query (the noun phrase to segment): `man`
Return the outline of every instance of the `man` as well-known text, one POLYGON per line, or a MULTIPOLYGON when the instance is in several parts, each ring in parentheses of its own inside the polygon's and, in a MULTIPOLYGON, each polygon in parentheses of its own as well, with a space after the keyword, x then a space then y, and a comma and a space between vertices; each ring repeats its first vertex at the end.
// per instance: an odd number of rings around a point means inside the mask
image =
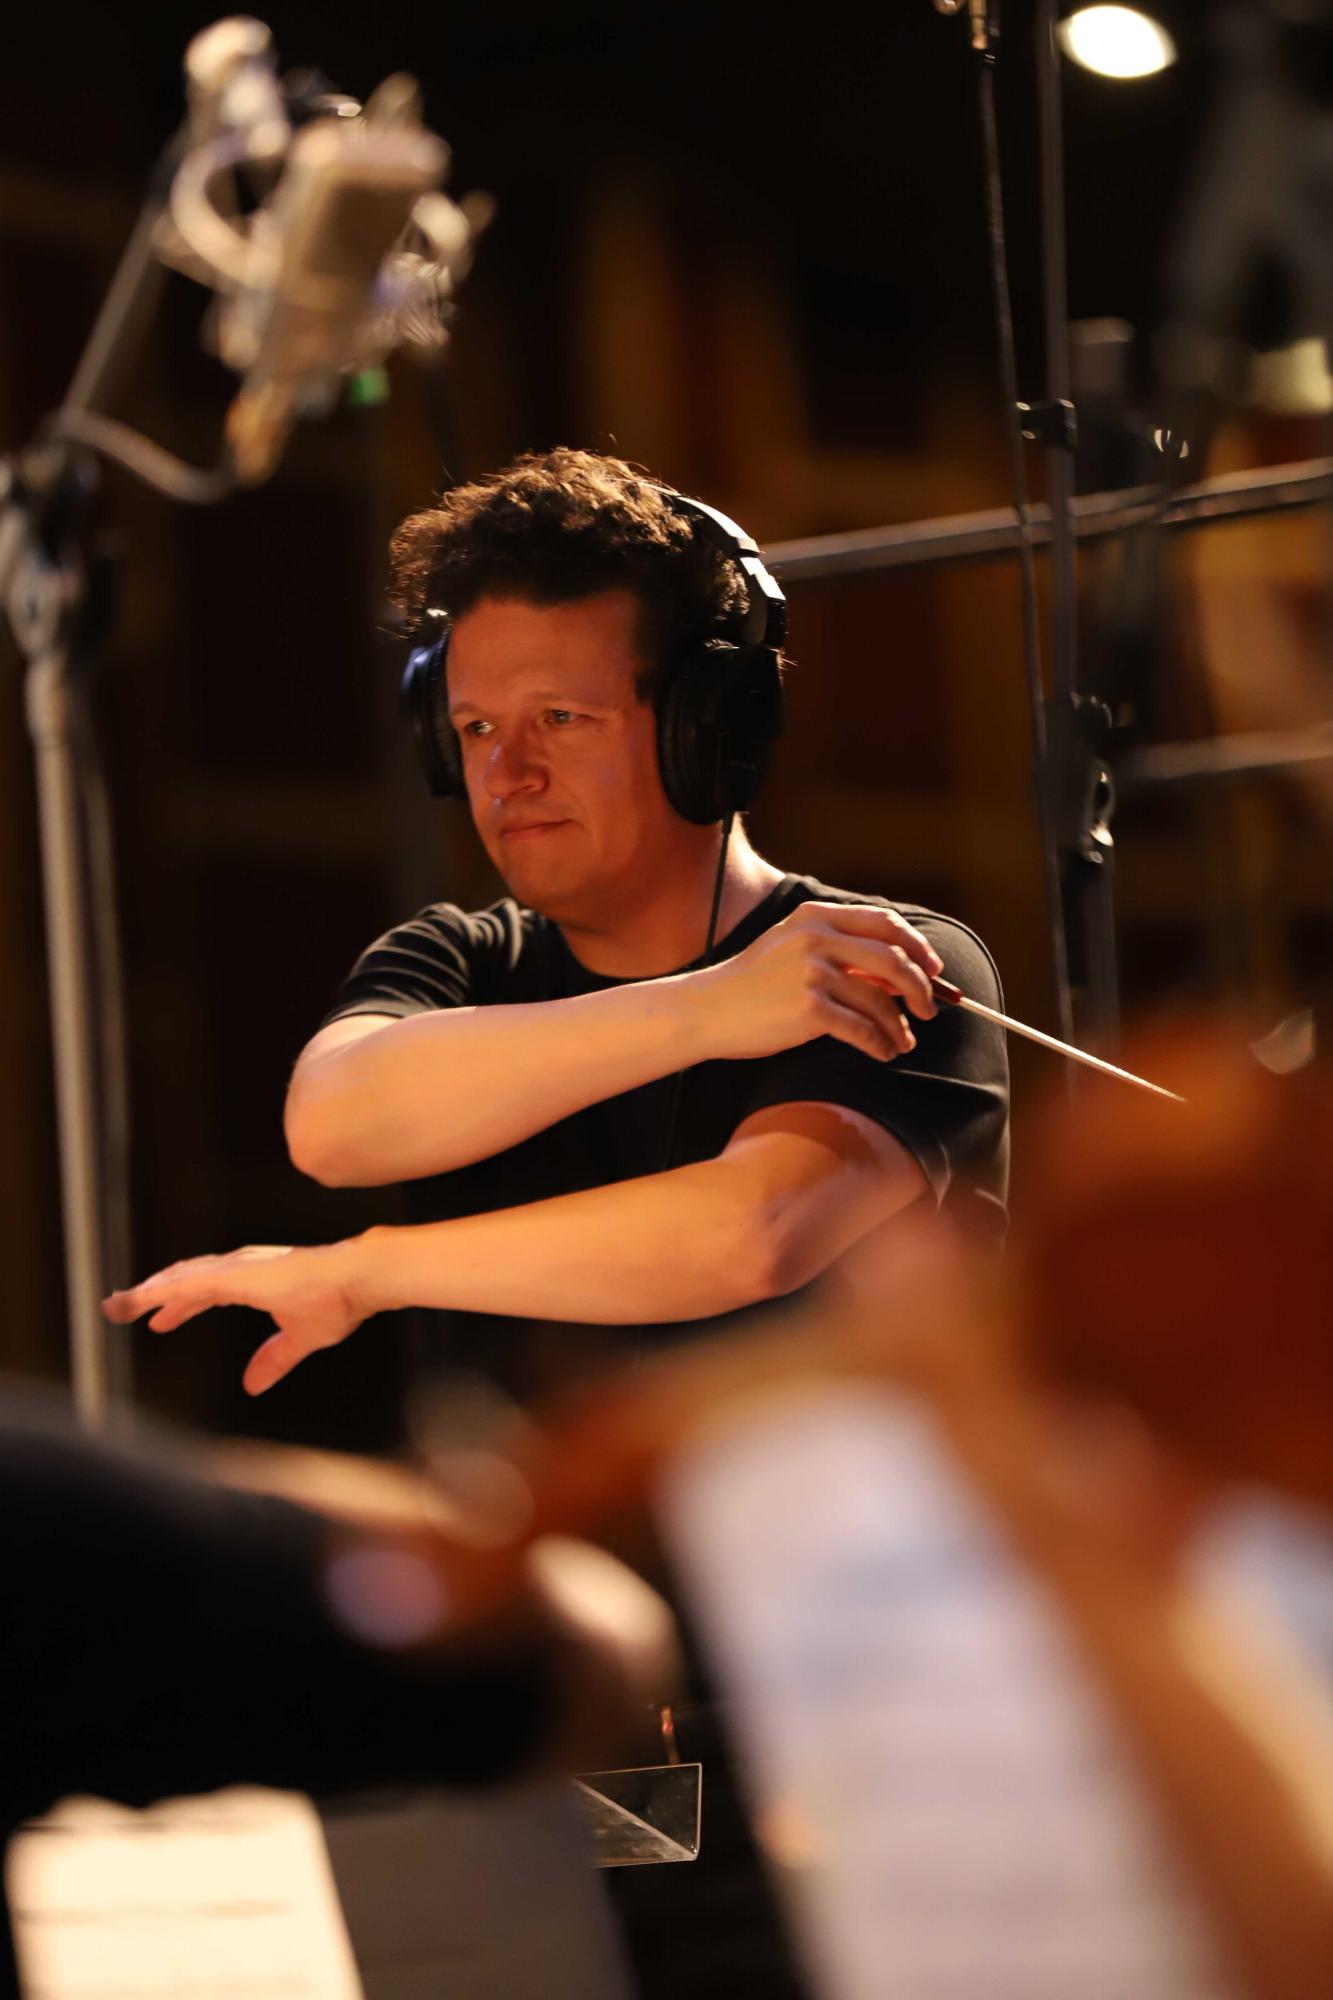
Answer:
POLYGON ((736 825, 723 855, 714 963, 700 964, 722 841, 720 824, 694 825, 673 808, 661 783, 658 718, 681 648, 723 638, 738 612, 735 570, 663 493, 616 460, 559 450, 452 494, 402 526, 393 546, 399 597, 410 620, 449 614, 447 698, 473 822, 513 897, 475 915, 437 904, 369 947, 294 1069, 285 1122, 293 1162, 328 1185, 410 1183, 422 1222, 314 1250, 246 1250, 176 1265, 111 1301, 111 1315, 170 1330, 213 1303, 246 1303, 271 1313, 278 1329, 250 1361, 244 1384, 257 1394, 381 1309, 421 1305, 450 1313, 457 1346, 524 1395, 626 1352, 625 1328, 679 1331, 802 1289, 912 1203, 937 1201, 993 1230, 1004 1213, 1007 1077, 1002 1034, 955 1009, 937 1015, 928 979, 940 969, 977 999, 997 1001, 995 970, 977 938, 949 919, 856 898, 772 867, 736 825), (669 1078, 686 1073, 676 1109, 669 1078))
MULTIPOLYGON (((244 1384, 257 1394, 386 1307, 440 1308, 450 1361, 484 1370, 520 1399, 542 1394, 652 1342, 684 1338, 803 1290, 916 1204, 939 1204, 993 1235, 1003 1223, 1007 1073, 1002 1034, 956 1009, 937 1014, 929 979, 941 970, 973 997, 995 1005, 999 986, 986 950, 961 924, 788 876, 759 856, 731 810, 746 791, 701 808, 678 768, 713 726, 681 706, 687 676, 705 708, 711 663, 729 673, 742 649, 765 650, 750 627, 767 576, 709 511, 653 486, 621 461, 565 450, 527 459, 404 523, 393 547, 398 599, 415 629, 448 621, 439 701, 426 733, 448 754, 487 852, 513 894, 478 914, 436 904, 369 947, 294 1069, 285 1122, 293 1162, 328 1185, 409 1183, 419 1221, 321 1248, 243 1251, 177 1265, 107 1303, 111 1316, 169 1331, 213 1304, 246 1303, 270 1314, 277 1329, 250 1360, 244 1384)), ((780 1953, 759 1959, 765 1917, 735 1923, 735 1960, 660 1971, 690 1926, 670 1894, 651 1942, 665 1991, 794 1990, 780 1953)), ((707 1810, 710 1867, 743 1839, 721 1787, 707 1810)), ((629 1882, 621 1895, 655 1898, 651 1885, 629 1882)), ((659 1918, 640 1912, 640 1944, 659 1918)))

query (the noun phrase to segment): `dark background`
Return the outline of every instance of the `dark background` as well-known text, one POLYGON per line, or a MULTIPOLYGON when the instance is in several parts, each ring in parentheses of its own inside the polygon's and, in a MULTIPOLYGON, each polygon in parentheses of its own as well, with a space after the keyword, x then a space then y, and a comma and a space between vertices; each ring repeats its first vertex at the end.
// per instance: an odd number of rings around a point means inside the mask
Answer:
MULTIPOLYGON (((105 509, 126 561, 124 603, 95 697, 114 803, 133 1061, 135 1269, 244 1240, 325 1240, 390 1209, 304 1184, 284 1160, 278 1116, 288 1068, 360 945, 432 895, 472 902, 494 891, 464 820, 421 799, 395 714, 399 650, 383 632, 383 545, 394 520, 440 488, 557 441, 618 450, 727 509, 767 542, 1008 503, 975 101, 965 28, 920 1, 761 10, 729 4, 406 7, 283 6, 266 10, 285 67, 315 66, 358 96, 399 68, 421 78, 427 120, 453 147, 452 192, 487 189, 498 201, 439 373, 395 360, 391 402, 303 430, 269 487, 204 513, 172 507, 110 470, 105 509)), ((1013 1012, 1054 1026, 1030 788, 1016 570, 1004 563, 795 589, 789 731, 753 831, 778 864, 949 909, 979 928, 999 958, 1013 1012)), ((161 146, 181 117, 180 56, 210 8, 29 8, 12 41, 0 116, 0 446, 19 447, 63 392, 161 146)), ((1121 817, 1121 938, 1127 1003, 1143 1015, 1202 998, 1269 1026, 1289 1002, 1325 919, 1299 814, 1279 786, 1136 806, 1121 817)), ((1182 59, 1161 77, 1115 84, 1064 64, 1071 317, 1153 324, 1183 194, 1217 95, 1204 8, 1158 0, 1182 59)), ((0 705, 0 1196, 6 1221, 3 1362, 22 1372, 64 1368, 57 1198, 34 808, 17 661, 7 649, 0 705)), ((197 1422, 369 1444, 390 1430, 399 1391, 392 1334, 375 1328, 250 1407, 236 1386, 256 1325, 218 1315, 164 1343, 133 1336, 143 1400, 197 1422)), ((1313 627, 1322 601, 1323 545, 1303 519, 1188 538, 1172 552, 1173 643, 1139 726, 1164 737, 1207 733, 1215 724, 1212 653, 1223 640, 1213 585, 1280 582, 1290 616, 1313 627)), ((206 463, 233 383, 198 349, 199 291, 174 278, 117 412, 206 463)), ((999 88, 1022 391, 1040 391, 1036 145, 1028 6, 1007 0, 999 88)), ((1309 422, 1237 419, 1220 433, 1208 471, 1302 458, 1326 448, 1309 422)), ((1052 1062, 1015 1048, 1019 1211, 1024 1113, 1052 1062)), ((1153 416, 1143 340, 1131 400, 1153 416)))

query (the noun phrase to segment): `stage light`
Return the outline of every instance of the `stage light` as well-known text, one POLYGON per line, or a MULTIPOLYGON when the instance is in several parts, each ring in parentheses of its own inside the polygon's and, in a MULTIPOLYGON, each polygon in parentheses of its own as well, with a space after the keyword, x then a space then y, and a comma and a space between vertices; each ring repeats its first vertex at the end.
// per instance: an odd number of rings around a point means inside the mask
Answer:
POLYGON ((1139 10, 1121 5, 1094 5, 1081 8, 1062 23, 1058 32, 1064 51, 1081 65, 1098 74, 1119 79, 1137 78, 1158 72, 1176 61, 1175 46, 1166 30, 1139 10))

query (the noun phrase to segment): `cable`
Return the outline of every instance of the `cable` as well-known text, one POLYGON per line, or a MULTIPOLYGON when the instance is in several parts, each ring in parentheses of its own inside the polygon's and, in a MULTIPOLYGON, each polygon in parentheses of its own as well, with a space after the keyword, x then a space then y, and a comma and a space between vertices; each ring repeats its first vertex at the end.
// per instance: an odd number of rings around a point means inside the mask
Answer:
MULTIPOLYGON (((725 816, 709 917, 707 935, 702 964, 708 966, 714 949, 730 841, 736 815, 734 807, 725 816)), ((668 1172, 673 1166, 679 1113, 685 1072, 677 1071, 672 1080, 672 1091, 661 1172, 668 1172)))
POLYGON ((979 108, 985 158, 987 227, 999 359, 1006 416, 1005 431, 1014 504, 1020 531, 1020 567, 1024 656, 1037 810, 1052 949, 1056 1004, 1063 1037, 1073 1041, 1072 1015, 1061 885, 1049 787, 1043 680, 1034 541, 1025 474, 1003 204, 1003 191, 995 100, 995 57, 989 52, 978 59, 979 108))
POLYGON ((236 289, 256 282, 250 234, 222 214, 211 199, 213 184, 243 164, 273 164, 273 155, 262 149, 256 153, 249 133, 226 135, 187 151, 172 180, 168 200, 170 219, 186 248, 206 269, 236 289))
POLYGON ((716 941, 716 930, 724 881, 725 868, 736 811, 732 809, 727 814, 724 821, 718 866, 715 878, 704 957, 704 964, 708 962, 716 941))
POLYGON ((124 468, 165 497, 184 504, 202 506, 213 505, 237 490, 237 480, 228 460, 209 470, 192 466, 123 423, 95 413, 61 409, 52 418, 47 437, 85 446, 124 468))

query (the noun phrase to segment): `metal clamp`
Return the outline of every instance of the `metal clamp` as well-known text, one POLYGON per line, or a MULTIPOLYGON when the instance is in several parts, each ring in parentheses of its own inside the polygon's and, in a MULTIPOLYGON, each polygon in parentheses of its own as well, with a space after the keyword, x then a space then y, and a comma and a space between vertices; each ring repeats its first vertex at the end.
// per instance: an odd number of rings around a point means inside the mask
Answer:
POLYGON ((1059 448, 1073 453, 1078 441, 1077 412, 1070 400, 1062 399, 1054 402, 1032 404, 1020 401, 1016 405, 1024 438, 1051 448, 1059 448))

